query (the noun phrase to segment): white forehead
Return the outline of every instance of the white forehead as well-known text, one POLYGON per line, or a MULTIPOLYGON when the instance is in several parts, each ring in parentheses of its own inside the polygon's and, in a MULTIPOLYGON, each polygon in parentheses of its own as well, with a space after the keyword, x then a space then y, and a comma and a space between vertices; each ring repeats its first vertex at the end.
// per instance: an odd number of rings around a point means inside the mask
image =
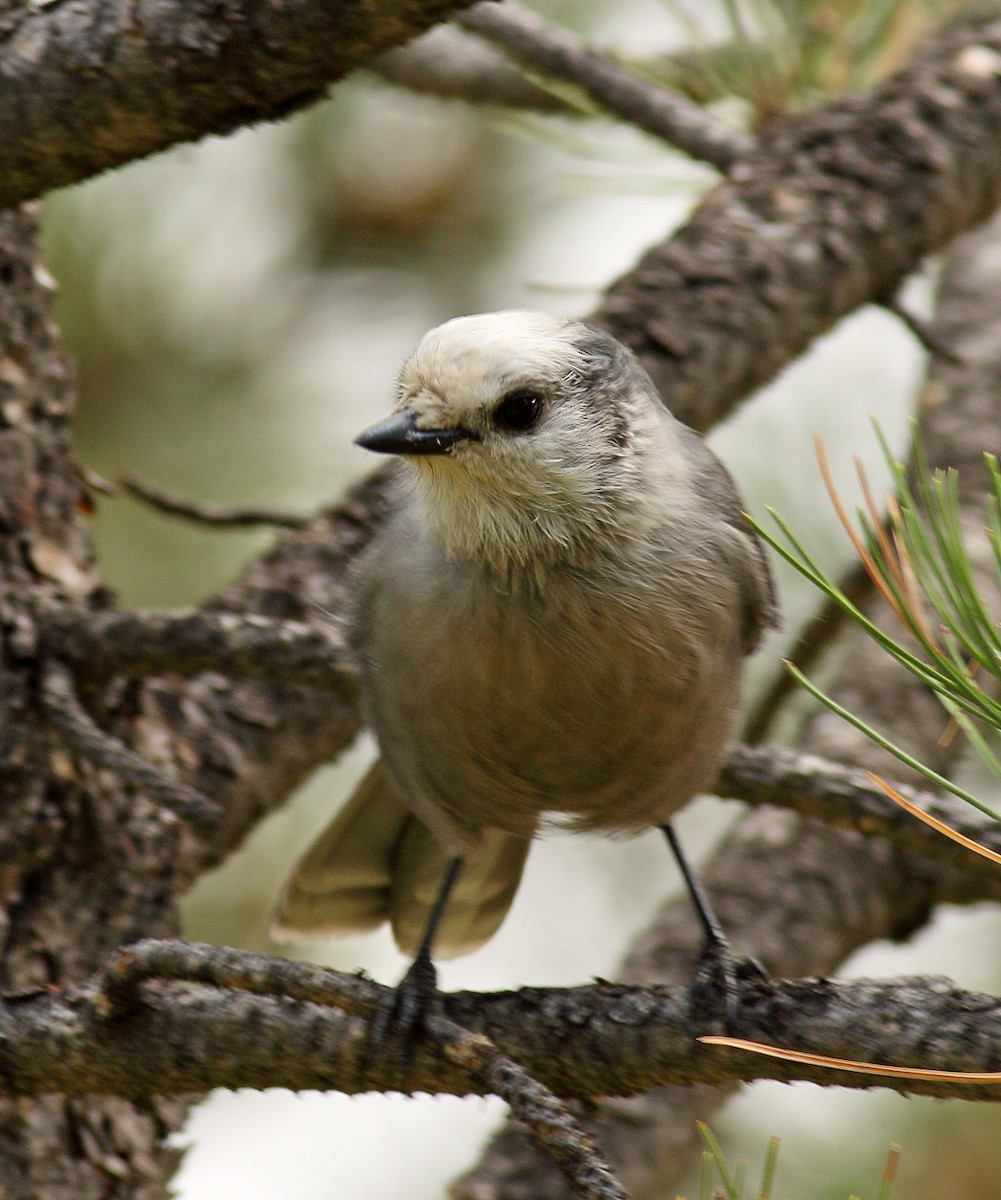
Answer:
POLYGON ((470 404, 491 400, 508 387, 557 380, 582 363, 582 354, 575 342, 580 329, 571 321, 545 313, 513 310, 452 319, 428 332, 401 372, 401 389, 404 395, 425 391, 451 403, 470 404))

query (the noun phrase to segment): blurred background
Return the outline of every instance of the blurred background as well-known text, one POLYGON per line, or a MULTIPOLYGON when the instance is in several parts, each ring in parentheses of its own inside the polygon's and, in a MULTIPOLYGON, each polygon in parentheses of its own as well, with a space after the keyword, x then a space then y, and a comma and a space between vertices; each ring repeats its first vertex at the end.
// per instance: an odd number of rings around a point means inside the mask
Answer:
MULTIPOLYGON (((361 73, 336 87, 334 98, 287 122, 176 150, 50 198, 44 215, 48 262, 60 286, 58 316, 66 343, 78 358, 81 396, 74 432, 84 464, 112 481, 127 471, 188 496, 216 503, 310 507, 330 501, 371 466, 350 438, 387 408, 399 364, 427 328, 453 315, 516 306, 584 316, 604 286, 682 219, 714 177, 642 135, 610 122, 507 114, 414 95, 361 73)), ((296 1095, 277 1091, 214 1094, 195 1110, 183 1139, 190 1149, 175 1186, 181 1200, 317 1200, 335 1195, 371 1200, 440 1198, 447 1181, 469 1166, 504 1109, 497 1101, 296 1095)), ((751 122, 879 75, 905 58, 917 32, 949 6, 931 0, 856 2, 605 0, 553 2, 532 7, 630 58, 683 50, 714 59, 698 86, 734 118, 751 122)), ((921 348, 893 317, 871 310, 846 321, 711 438, 756 514, 773 504, 832 569, 849 561, 850 550, 820 485, 811 438, 821 432, 843 492, 854 497, 851 456, 859 454, 877 483, 886 477, 869 423, 872 412, 898 448, 921 377, 921 348)), ((996 1200, 1001 1157, 997 1110, 967 1104, 764 1084, 747 1089, 713 1124, 729 1156, 748 1155, 752 1179, 772 1133, 783 1139, 777 1194, 811 1200, 874 1196, 890 1142, 904 1147, 897 1200, 996 1200)), ((555 836, 535 847, 514 912, 490 946, 442 969, 445 988, 569 984, 612 973, 630 938, 678 883, 658 836, 621 842, 555 836)), ((372 757, 365 740, 340 762, 322 771, 221 869, 199 883, 186 902, 187 935, 276 952, 265 928, 281 877, 372 757)), ((155 513, 129 498, 102 498, 92 526, 108 578, 126 606, 192 604, 226 582, 273 534, 208 531, 155 513)), ((970 989, 1001 990, 1001 916, 987 909, 946 912, 908 947, 871 946, 845 968, 854 974, 944 973, 970 989)), ((317 947, 317 960, 394 981, 406 967, 386 934, 317 947)), ((753 664, 751 690, 774 676, 783 644, 818 601, 797 576, 779 572, 787 625, 753 664)), ((701 857, 739 810, 702 799, 679 822, 683 840, 701 857)), ((913 280, 908 303, 927 310, 934 280, 913 280)), ((674 61, 642 64, 651 74, 676 72, 674 61)))

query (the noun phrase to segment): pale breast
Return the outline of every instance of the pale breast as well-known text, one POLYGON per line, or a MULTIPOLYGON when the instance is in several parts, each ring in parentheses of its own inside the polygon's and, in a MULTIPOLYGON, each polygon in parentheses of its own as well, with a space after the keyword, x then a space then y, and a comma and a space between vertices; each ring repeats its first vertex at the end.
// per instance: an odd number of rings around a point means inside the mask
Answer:
POLYGON ((540 813, 554 813, 584 827, 635 829, 663 820, 713 778, 731 732, 738 699, 741 654, 733 633, 735 624, 726 595, 709 605, 698 578, 675 575, 660 588, 654 564, 611 590, 586 572, 555 572, 543 588, 506 591, 480 573, 457 567, 405 535, 386 542, 362 589, 356 636, 370 716, 386 761, 404 791, 434 804, 465 827, 493 826, 528 834, 540 813))

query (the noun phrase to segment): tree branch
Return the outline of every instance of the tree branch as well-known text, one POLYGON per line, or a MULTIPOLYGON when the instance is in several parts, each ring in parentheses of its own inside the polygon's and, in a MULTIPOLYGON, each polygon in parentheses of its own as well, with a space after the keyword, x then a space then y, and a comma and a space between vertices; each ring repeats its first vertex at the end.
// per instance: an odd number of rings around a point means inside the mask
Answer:
MULTIPOLYGON (((578 118, 589 114, 526 76, 504 53, 447 25, 432 29, 405 46, 388 51, 369 63, 367 68, 387 81, 412 91, 476 105, 489 105, 578 118)), ((713 102, 746 96, 741 83, 773 68, 773 54, 765 45, 755 46, 743 41, 681 49, 626 60, 612 51, 595 47, 590 50, 614 65, 626 67, 634 80, 653 82, 662 94, 679 95, 703 108, 713 102)))
POLYGON ((335 693, 344 703, 356 702, 358 691, 357 673, 340 634, 332 622, 283 621, 251 614, 238 614, 191 609, 184 610, 96 611, 68 606, 47 606, 37 615, 37 641, 44 652, 67 663, 91 682, 120 675, 136 677, 174 673, 187 676, 209 671, 237 679, 253 679, 311 687, 335 693))
MULTIPOLYGON (((295 1001, 310 1006, 323 1006, 324 1012, 306 1014, 306 1035, 330 1016, 328 1032, 342 1039, 348 1015, 374 1021, 390 997, 390 990, 359 976, 351 976, 306 964, 206 944, 148 940, 114 953, 96 993, 90 988, 86 1002, 107 1023, 143 1014, 146 984, 170 982, 208 985, 224 1008, 231 994, 295 1001)), ((497 1095, 506 1101, 538 1147, 554 1159, 580 1200, 629 1200, 563 1103, 486 1037, 458 1025, 444 1013, 435 1013, 425 1047, 446 1068, 469 1082, 465 1090, 497 1095)), ((422 1090, 415 1082, 420 1047, 402 1057, 389 1046, 383 1056, 388 1063, 373 1062, 370 1030, 362 1038, 360 1059, 348 1055, 354 1075, 361 1068, 360 1088, 377 1085, 403 1091, 422 1090), (391 1082, 387 1083, 380 1066, 389 1069, 391 1082)), ((324 1073, 342 1057, 335 1048, 325 1060, 324 1073)), ((258 1043, 262 1021, 252 1019, 253 1041, 258 1043)))
POLYGON ((534 112, 572 115, 578 112, 549 90, 534 83, 512 64, 508 57, 476 37, 447 26, 432 29, 407 45, 387 51, 368 64, 368 68, 387 81, 412 91, 447 99, 457 99, 472 104, 496 105, 511 109, 526 109, 534 112))
POLYGON ((876 87, 776 121, 761 131, 755 151, 718 187, 670 239, 651 250, 609 289, 594 318, 639 355, 672 413, 702 431, 729 415, 741 399, 769 380, 842 317, 862 305, 895 295, 904 279, 930 254, 992 214, 1001 199, 1001 92, 1001 18, 994 9, 969 12, 928 40, 909 65, 876 87))
POLYGON ((478 4, 456 18, 458 24, 500 46, 527 67, 564 80, 581 88, 607 111, 694 157, 726 171, 748 156, 756 144, 752 137, 723 123, 680 93, 672 93, 639 77, 593 50, 568 31, 548 24, 510 2, 500 5, 489 2, 478 4))
POLYGON ((227 132, 254 121, 273 120, 322 98, 328 85, 388 47, 400 44, 463 7, 464 0, 347 0, 334 4, 303 0, 276 0, 264 6, 251 0, 140 0, 124 5, 98 0, 89 4, 22 5, 7 9, 0 25, 0 142, 4 147, 4 170, 0 179, 0 208, 184 141, 227 132))
POLYGON ((254 507, 227 507, 203 501, 197 501, 151 484, 134 475, 126 475, 120 481, 123 489, 134 497, 163 513, 178 516, 200 524, 225 528, 268 525, 290 529, 301 529, 311 519, 308 515, 287 509, 254 507))
POLYGON ((69 751, 80 756, 92 765, 113 772, 120 783, 136 788, 183 819, 197 825, 205 825, 218 815, 218 808, 206 796, 183 783, 172 779, 153 764, 150 759, 133 751, 122 742, 99 727, 86 711, 75 691, 71 674, 61 663, 49 662, 42 671, 41 694, 44 706, 69 751))
MULTIPOLYGON (((995 864, 942 835, 891 801, 863 770, 792 750, 735 746, 730 755, 713 790, 719 795, 757 806, 780 807, 821 821, 833 828, 885 839, 897 850, 976 875, 985 889, 984 898, 1001 900, 1001 873, 995 864)), ((887 780, 911 802, 965 836, 995 852, 1001 854, 1001 825, 950 795, 940 795, 887 780)))
MULTIPOLYGON (((498 1093, 497 1061, 484 1051, 483 1037, 556 1096, 588 1100, 600 1095, 628 1095, 658 1086, 706 1081, 717 1084, 765 1078, 864 1088, 880 1085, 904 1093, 1001 1100, 1001 1084, 883 1078, 796 1064, 701 1045, 696 1039, 708 1030, 688 1012, 688 992, 681 988, 629 987, 605 983, 570 989, 528 989, 498 994, 456 993, 443 996, 444 1031, 417 1043, 404 1064, 391 1053, 373 1057, 366 1026, 389 990, 368 979, 233 949, 177 942, 143 942, 119 952, 112 965, 112 990, 96 982, 0 1002, 0 1095, 104 1093, 134 1098, 236 1087, 338 1090, 350 1094, 369 1090, 474 1094, 498 1093)), ((755 985, 745 990, 733 1034, 767 1043, 857 1061, 960 1072, 1001 1071, 1001 999, 962 991, 939 979, 915 978, 895 981, 800 980, 755 985)))

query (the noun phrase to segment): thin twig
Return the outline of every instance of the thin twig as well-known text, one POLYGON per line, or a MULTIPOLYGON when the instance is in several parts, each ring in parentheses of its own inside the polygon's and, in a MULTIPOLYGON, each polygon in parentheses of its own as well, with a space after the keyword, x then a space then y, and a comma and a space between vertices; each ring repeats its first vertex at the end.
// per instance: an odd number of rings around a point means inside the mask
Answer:
MULTIPOLYGON (((536 83, 511 62, 507 55, 449 25, 439 25, 404 46, 393 48, 370 62, 366 67, 386 81, 415 92, 472 104, 573 117, 591 116, 582 106, 573 104, 556 91, 536 83)), ((656 80, 659 86, 702 107, 735 94, 727 85, 732 76, 735 57, 745 66, 752 57, 763 70, 772 63, 768 48, 728 42, 719 45, 657 53, 652 57, 627 60, 596 47, 593 51, 620 65, 627 65, 642 80, 656 80)))
POLYGON ((280 508, 226 507, 181 496, 129 474, 120 479, 122 488, 135 497, 162 512, 214 527, 243 527, 265 525, 291 529, 301 529, 311 518, 308 514, 280 508))
POLYGON ((967 365, 964 358, 960 355, 941 338, 935 330, 933 324, 904 306, 897 298, 880 301, 878 305, 901 321, 929 354, 954 366, 962 367, 967 365))
POLYGON ((308 963, 267 956, 228 947, 166 939, 145 939, 137 943, 117 949, 109 958, 101 983, 101 990, 108 1012, 123 1016, 139 1002, 142 984, 151 980, 197 983, 221 989, 235 989, 261 995, 281 995, 291 999, 340 1008, 347 1013, 369 1019, 377 1015, 378 995, 371 981, 308 963))
POLYGON ((510 2, 500 4, 483 2, 456 16, 456 23, 500 46, 526 66, 577 85, 605 109, 688 154, 726 172, 751 153, 756 143, 751 136, 721 123, 703 109, 680 94, 667 91, 644 80, 589 48, 583 41, 567 31, 550 25, 510 2))
POLYGON ((183 783, 170 779, 157 767, 110 734, 100 729, 84 708, 76 693, 71 672, 61 663, 49 660, 42 673, 41 696, 46 710, 69 750, 80 755, 95 767, 111 770, 123 781, 135 787, 157 803, 194 825, 209 824, 218 814, 218 807, 207 796, 183 783))
POLYGON ((81 467, 80 472, 82 482, 88 490, 107 496, 116 496, 118 491, 115 485, 95 471, 89 468, 81 467))
POLYGON ((438 1016, 434 1022, 436 1035, 441 1041, 443 1053, 483 1082, 488 1091, 498 1096, 509 1105, 512 1117, 525 1126, 536 1145, 553 1159, 581 1200, 629 1200, 627 1195, 595 1148, 592 1139, 583 1131, 566 1106, 516 1062, 499 1051, 492 1041, 438 1016))
POLYGON ((443 24, 409 44, 389 50, 368 64, 368 68, 387 81, 414 91, 448 99, 458 99, 473 105, 490 105, 536 112, 572 115, 578 111, 551 91, 534 83, 512 64, 507 56, 478 38, 443 24))

